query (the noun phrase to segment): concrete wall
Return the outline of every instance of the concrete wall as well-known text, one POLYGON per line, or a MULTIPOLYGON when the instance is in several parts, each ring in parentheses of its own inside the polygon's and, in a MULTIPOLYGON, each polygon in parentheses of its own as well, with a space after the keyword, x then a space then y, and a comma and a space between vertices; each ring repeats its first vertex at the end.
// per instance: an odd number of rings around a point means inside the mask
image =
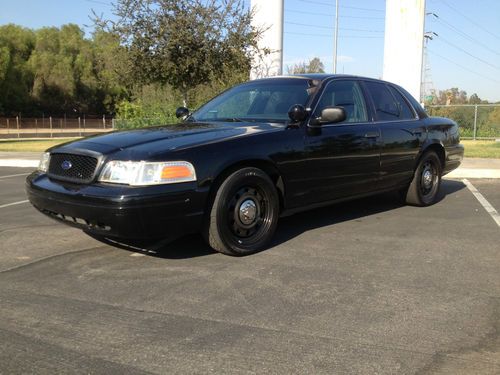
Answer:
POLYGON ((386 0, 385 38, 384 47, 383 79, 400 85, 410 92, 420 102, 421 78, 423 55, 423 43, 425 12, 425 0, 386 0))
POLYGON ((251 79, 273 76, 282 74, 283 56, 283 14, 284 0, 251 0, 251 6, 255 14, 253 21, 254 26, 265 31, 259 42, 259 49, 268 49, 272 52, 265 56, 256 56, 254 60, 254 66, 251 72, 251 79))

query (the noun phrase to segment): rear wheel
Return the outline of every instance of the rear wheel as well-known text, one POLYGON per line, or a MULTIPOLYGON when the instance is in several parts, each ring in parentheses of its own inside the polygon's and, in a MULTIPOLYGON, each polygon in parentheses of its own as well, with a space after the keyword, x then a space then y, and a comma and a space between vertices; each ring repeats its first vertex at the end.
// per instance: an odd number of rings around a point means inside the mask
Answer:
POLYGON ((437 154, 433 151, 427 151, 422 157, 414 173, 413 179, 409 187, 404 194, 406 203, 418 206, 426 206, 434 204, 436 202, 441 182, 442 167, 441 162, 437 154))
POLYGON ((263 249, 271 239, 276 229, 279 213, 279 198, 275 187, 268 175, 258 168, 244 168, 229 175, 219 188, 214 199, 204 230, 204 236, 211 247, 217 251, 230 255, 247 255, 263 249))

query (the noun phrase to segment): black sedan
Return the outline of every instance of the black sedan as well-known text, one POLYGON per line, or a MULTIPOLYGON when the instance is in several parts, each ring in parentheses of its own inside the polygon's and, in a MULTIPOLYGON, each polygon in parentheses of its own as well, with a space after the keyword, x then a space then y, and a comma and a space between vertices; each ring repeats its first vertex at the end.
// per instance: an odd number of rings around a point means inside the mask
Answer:
POLYGON ((192 113, 180 107, 176 114, 183 119, 180 124, 111 133, 79 140, 49 149, 43 156, 38 170, 27 178, 26 186, 29 199, 38 210, 55 219, 82 229, 91 235, 115 240, 134 239, 172 239, 188 233, 201 232, 211 247, 220 252, 232 255, 250 254, 266 247, 275 232, 279 217, 314 207, 397 189, 408 204, 425 207, 435 202, 443 175, 458 167, 463 157, 457 124, 446 118, 429 117, 417 101, 402 88, 392 83, 362 77, 313 74, 255 80, 231 88, 192 113))

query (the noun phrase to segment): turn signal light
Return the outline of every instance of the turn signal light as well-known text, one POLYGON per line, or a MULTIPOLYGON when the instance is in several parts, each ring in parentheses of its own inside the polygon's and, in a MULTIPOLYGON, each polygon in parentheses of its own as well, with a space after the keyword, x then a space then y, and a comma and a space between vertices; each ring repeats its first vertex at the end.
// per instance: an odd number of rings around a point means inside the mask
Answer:
POLYGON ((172 166, 167 166, 163 168, 161 176, 161 179, 182 179, 191 177, 193 174, 193 172, 188 166, 184 165, 170 165, 172 166))

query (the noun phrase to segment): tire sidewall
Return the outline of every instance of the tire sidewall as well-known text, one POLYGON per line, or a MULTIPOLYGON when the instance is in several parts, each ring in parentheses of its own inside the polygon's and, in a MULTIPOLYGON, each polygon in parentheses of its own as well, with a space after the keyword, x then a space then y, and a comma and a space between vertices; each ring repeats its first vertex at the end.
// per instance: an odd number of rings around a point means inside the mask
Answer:
POLYGON ((253 168, 245 168, 231 174, 223 183, 220 187, 215 200, 212 210, 215 210, 216 225, 218 237, 229 250, 236 255, 245 255, 254 253, 263 249, 271 239, 276 229, 279 213, 279 198, 275 187, 268 175, 259 169, 253 168), (227 224, 227 217, 229 209, 230 201, 236 192, 246 186, 256 187, 264 193, 265 197, 266 209, 270 210, 271 218, 269 225, 264 235, 257 241, 254 239, 236 238, 227 224))
POLYGON ((425 206, 431 205, 436 202, 436 198, 438 193, 440 189, 441 181, 441 175, 442 171, 441 162, 439 158, 435 152, 430 151, 424 155, 420 162, 416 172, 416 185, 417 191, 421 204, 425 206), (425 163, 430 160, 432 162, 437 171, 437 181, 433 185, 432 190, 432 194, 424 195, 423 194, 420 188, 422 180, 422 174, 425 163))

